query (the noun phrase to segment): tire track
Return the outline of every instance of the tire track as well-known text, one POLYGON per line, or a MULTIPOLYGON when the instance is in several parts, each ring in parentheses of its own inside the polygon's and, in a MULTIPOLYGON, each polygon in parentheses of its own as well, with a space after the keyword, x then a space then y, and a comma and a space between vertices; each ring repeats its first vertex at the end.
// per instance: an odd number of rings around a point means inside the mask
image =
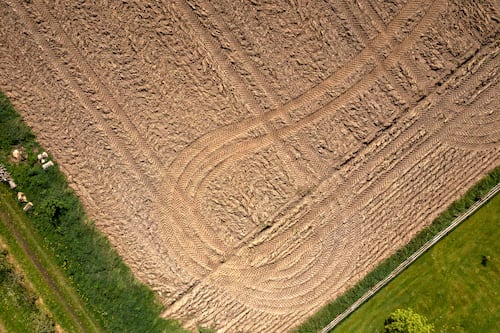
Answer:
POLYGON ((482 150, 494 148, 498 148, 500 141, 500 114, 497 112, 499 104, 496 98, 496 85, 489 88, 490 94, 483 94, 475 102, 472 106, 466 107, 461 106, 456 107, 459 111, 459 116, 451 122, 449 129, 442 135, 443 142, 451 147, 459 149, 466 148, 470 150, 482 150), (487 118, 487 122, 481 122, 477 121, 468 122, 468 120, 475 116, 478 109, 484 110, 488 108, 492 110, 490 117, 485 116, 481 118, 487 118))
MULTIPOLYGON (((124 113, 112 95, 100 80, 98 76, 86 62, 67 35, 51 14, 47 9, 43 3, 39 8, 44 17, 48 18, 52 28, 56 31, 62 45, 69 49, 74 59, 78 59, 76 62, 91 85, 94 91, 101 95, 104 102, 113 113, 117 115, 119 120, 123 125, 125 131, 132 140, 135 147, 132 151, 145 153, 153 168, 149 173, 145 168, 145 164, 140 165, 131 158, 127 152, 131 149, 122 145, 119 150, 122 156, 127 156, 127 162, 134 169, 142 169, 148 174, 155 174, 160 175, 160 180, 173 182, 172 176, 168 174, 168 170, 164 167, 152 148, 147 144, 135 126, 124 113)), ((218 236, 208 232, 205 228, 197 228, 196 233, 201 240, 195 246, 204 249, 203 244, 210 244, 215 250, 215 252, 221 252, 224 247, 224 243, 220 240, 218 236)), ((142 172, 136 172, 140 179, 155 193, 155 198, 160 195, 158 185, 146 179, 142 172)), ((113 128, 113 124, 106 127, 106 121, 100 114, 96 119, 102 128, 113 128)), ((182 195, 176 195, 177 200, 182 201, 184 206, 189 206, 189 199, 182 195)), ((195 213, 190 215, 190 219, 195 219, 202 221, 203 217, 196 213, 195 208, 190 209, 195 213)), ((119 143, 114 137, 112 131, 104 131, 110 140, 115 140, 115 146, 119 143)), ((204 226, 199 221, 196 225, 204 226)), ((68 73, 65 77, 69 78, 71 77, 68 73)), ((62 64, 60 68, 65 68, 62 64)), ((93 112, 96 116, 98 112, 93 112)), ((133 173, 130 169, 129 172, 133 173)))
MULTIPOLYGON (((434 135, 429 135, 428 138, 416 146, 412 145, 412 149, 404 154, 404 157, 398 159, 399 166, 390 168, 390 172, 383 173, 378 180, 372 181, 378 186, 369 186, 361 193, 356 196, 357 209, 361 200, 368 204, 374 200, 373 191, 383 195, 383 188, 387 188, 393 184, 398 179, 397 174, 403 174, 408 171, 401 169, 410 167, 411 169, 418 168, 418 163, 426 154, 430 154, 433 150, 433 148, 439 141, 436 135, 446 124, 436 124, 433 131, 434 135), (387 182, 387 178, 396 179, 391 183, 387 182), (414 149, 416 149, 421 152, 417 154, 414 149)), ((357 186, 351 182, 342 184, 341 188, 337 188, 338 192, 344 192, 345 188, 352 188, 357 186)), ((328 202, 331 202, 332 197, 327 197, 323 201, 318 203, 315 207, 328 207, 328 202)), ((348 212, 359 211, 359 209, 355 210, 349 205, 344 205, 343 211, 348 212)), ((291 235, 281 235, 276 242, 280 243, 283 239, 287 239, 291 235)), ((387 156, 386 152, 382 151, 377 155, 381 157, 387 156)), ((420 127, 418 124, 413 125, 414 131, 418 131, 420 127)), ((322 275, 318 280, 325 281, 327 277, 322 275)), ((432 122, 432 117, 427 115, 427 122, 432 122)), ((452 98, 457 94, 449 94, 447 100, 452 98)), ((344 215, 343 219, 348 219, 350 215, 344 215)), ((400 135, 399 141, 406 140, 400 135)), ((354 198, 347 198, 348 201, 354 200, 354 198)), ((247 276, 251 272, 244 272, 247 276)), ((435 94, 434 96, 436 99, 439 94, 435 94)), ((307 217, 311 219, 310 212, 307 217)), ((439 107, 439 103, 433 107, 439 107)), ((296 230, 292 230, 292 234, 296 232, 296 230)), ((331 229, 330 225, 327 229, 331 229)), ((307 221, 307 218, 302 219, 307 221)), ((316 262, 315 266, 319 265, 316 262)), ((323 229, 325 227, 323 222, 323 229)))
MULTIPOLYGON (((244 142, 242 148, 238 153, 242 155, 249 151, 257 149, 266 144, 268 145, 274 142, 270 136, 263 136, 248 142, 244 142)), ((328 109, 321 110, 310 116, 311 120, 307 119, 309 123, 323 116, 332 110, 337 110, 339 103, 352 97, 350 96, 344 95, 342 101, 336 100, 330 104, 328 109)), ((217 157, 220 162, 216 163, 204 163, 211 167, 211 165, 226 166, 231 162, 228 158, 234 150, 234 147, 230 147, 225 151, 217 151, 217 157)), ((428 12, 426 17, 422 19, 414 30, 418 33, 426 28, 428 24, 432 23, 433 18, 439 8, 439 3, 436 9, 434 7, 434 11, 428 12)), ((355 85, 353 90, 358 91, 360 84, 367 86, 369 82, 371 84, 382 70, 379 67, 378 71, 373 72, 366 78, 368 82, 362 82, 355 85)), ((297 124, 294 126, 289 126, 286 130, 282 130, 279 134, 285 136, 297 130, 297 128, 302 124, 297 124)), ((185 211, 188 207, 182 207, 178 202, 169 205, 179 210, 185 211)), ((388 57, 385 61, 396 61, 398 54, 396 53, 388 57)), ((225 256, 230 257, 234 256, 235 250, 232 250, 225 256)), ((191 177, 187 183, 189 185, 196 184, 191 177)), ((192 195, 199 190, 198 185, 191 194, 192 195)), ((177 220, 177 223, 182 223, 189 224, 181 220, 177 220)), ((400 45, 399 49, 402 49, 404 45, 400 45)), ((199 169, 197 175, 202 174, 199 169)), ((209 180, 206 176, 204 180, 209 180)), ((211 177, 214 177, 213 173, 211 177)))
MULTIPOLYGON (((254 115, 261 115, 265 113, 254 96, 233 68, 228 58, 222 53, 222 49, 201 23, 191 6, 184 0, 178 0, 176 3, 182 14, 195 33, 193 37, 198 39, 200 44, 205 46, 214 59, 218 66, 220 74, 225 77, 235 89, 241 98, 244 105, 247 105, 254 115)), ((244 59, 244 52, 232 35, 226 35, 234 49, 237 60, 244 64, 245 69, 249 71, 266 94, 266 96, 274 108, 279 106, 278 101, 263 79, 262 75, 257 70, 252 64, 244 59)), ((288 167, 292 169, 292 173, 300 175, 300 178, 307 179, 309 174, 308 171, 301 167, 296 163, 292 163, 293 157, 291 153, 280 138, 276 138, 276 143, 282 148, 278 151, 282 151, 285 154, 279 153, 284 160, 284 164, 288 167)), ((274 133, 274 127, 264 118, 262 118, 262 124, 270 133, 274 133)), ((204 7, 210 14, 217 15, 214 10, 209 6, 204 7)), ((227 26, 219 25, 222 31, 228 32, 227 26)))
MULTIPOLYGON (((283 296, 280 296, 275 299, 280 299, 280 304, 282 304, 283 300, 283 296)), ((477 168, 477 174, 480 174, 483 170, 480 169, 482 168, 477 168)), ((443 193, 447 193, 449 194, 449 198, 453 197, 453 193, 447 192, 446 191, 443 193)), ((455 179, 462 181, 463 181, 463 178, 459 177, 455 177, 455 179)), ((297 305, 298 304, 290 304, 286 303, 290 306, 294 305, 294 309, 297 305)), ((464 165, 467 165, 467 161, 463 160, 464 165)), ((431 154, 435 157, 437 154, 434 152, 431 154)), ((325 268, 325 273, 326 271, 330 272, 332 270, 326 269, 325 268)), ((314 267, 318 267, 318 263, 317 262, 314 266, 314 267)), ((323 277, 322 277, 318 280, 324 281, 323 277)), ((471 178, 475 178, 476 174, 475 174, 471 176, 473 177, 471 178)), ((312 278, 307 278, 308 281, 312 280, 312 278)), ((412 169, 416 169, 416 165, 412 168, 412 169)), ((294 283, 297 279, 293 279, 294 283)), ((289 295, 289 292, 286 292, 287 295, 289 295)), ((330 243, 334 244, 334 241, 330 243)), ((262 305, 259 305, 260 309, 262 305)), ((492 160, 490 157, 490 161, 492 160)), ((304 301, 307 302, 307 301, 308 300, 304 301)), ((440 171, 443 172, 445 171, 440 171)))
MULTIPOLYGON (((204 281, 209 278, 213 275, 216 274, 217 270, 204 277, 201 281, 199 282, 204 281)), ((256 142, 256 140, 251 141, 253 142, 248 143, 248 145, 259 147, 260 142, 256 142)), ((236 249, 232 251, 231 252, 231 257, 234 257, 235 253, 237 253, 242 250, 241 247, 240 249, 236 249)), ((317 206, 322 206, 326 201, 324 200, 317 204, 317 206)), ((303 217, 302 220, 308 220, 309 218, 309 214, 307 217, 303 217)), ((285 238, 289 236, 287 235, 280 235, 283 237, 277 237, 280 238, 285 238)), ((428 17, 428 20, 426 20, 430 23, 432 20, 433 19, 428 17)), ((262 137, 257 140, 262 141, 262 137)), ((424 27, 420 26, 421 29, 424 29, 422 28, 424 27)), ((219 271, 220 269, 220 265, 218 269, 219 271)))
MULTIPOLYGON (((384 61, 383 54, 376 48, 372 50, 377 65, 381 64, 386 75, 384 77, 389 83, 397 92, 406 104, 411 108, 416 105, 416 99, 412 98, 404 88, 400 86, 400 84, 396 82, 393 74, 383 65, 384 61)), ((337 2, 341 10, 346 16, 348 18, 349 22, 353 22, 352 27, 354 32, 368 48, 374 47, 370 43, 369 37, 361 25, 359 19, 355 15, 350 7, 345 0, 337 2)))
MULTIPOLYGON (((428 142, 428 144, 424 147, 420 147, 419 150, 422 151, 432 152, 433 147, 440 141, 433 140, 435 141, 428 142)), ((404 173, 404 171, 399 168, 394 168, 394 170, 392 173, 396 174, 395 175, 404 173)), ((321 276, 317 278, 321 281, 326 281, 327 277, 325 276, 321 276)), ((415 159, 413 159, 418 161, 424 159, 425 155, 415 159)), ((415 162, 412 168, 417 168, 418 166, 417 167, 418 162, 415 162)), ((403 163, 404 159, 403 161, 398 162, 398 163, 402 163, 405 165, 408 165, 408 163, 403 163)), ((261 306, 263 305, 259 303, 257 306, 261 306)), ((347 209, 348 211, 352 211, 351 209, 347 209)), ((481 171, 482 170, 477 171, 480 173, 481 171)), ((370 194, 366 196, 370 197, 370 194)), ((413 157, 414 155, 409 154, 413 157)), ((434 107, 438 107, 440 106, 436 106, 434 107)), ((398 177, 394 177, 392 178, 396 178, 398 177)), ((319 265, 315 265, 315 267, 317 266, 319 265)), ((384 176, 387 177, 387 176, 388 175, 384 176)), ((387 186, 387 185, 388 184, 384 185, 387 186)), ((392 167, 391 170, 393 169, 392 167)))
POLYGON ((281 300, 283 298, 280 297, 276 298, 281 300))
MULTIPOLYGON (((67 33, 55 19, 48 8, 45 0, 35 1, 31 5, 37 8, 44 18, 47 19, 49 25, 56 33, 54 38, 71 54, 71 58, 74 59, 74 63, 78 66, 93 90, 100 95, 104 105, 108 107, 112 114, 117 116, 125 131, 136 148, 131 151, 140 151, 145 153, 149 161, 154 167, 153 172, 161 172, 164 167, 152 148, 148 145, 146 141, 141 135, 136 127, 130 120, 119 105, 120 103, 116 101, 116 97, 112 94, 108 88, 99 77, 99 76, 90 66, 87 62, 84 57, 71 40, 67 33)), ((120 104, 125 104, 122 100, 120 104)))
MULTIPOLYGON (((287 114, 307 104, 312 103, 336 87, 339 89, 347 78, 349 80, 355 76, 357 71, 369 63, 372 58, 371 49, 365 49, 350 61, 349 65, 342 68, 336 73, 321 83, 300 96, 277 109, 255 117, 214 131, 196 141, 191 145, 176 158, 170 167, 174 175, 178 175, 185 172, 184 169, 195 164, 194 161, 204 158, 225 143, 235 138, 242 133, 257 126, 275 117, 287 114), (188 159, 193 161, 186 163, 188 159)), ((372 45, 386 45, 389 41, 389 36, 396 34, 399 30, 399 24, 409 18, 419 6, 420 2, 413 2, 409 5, 405 6, 394 20, 388 26, 384 35, 380 35, 372 40, 372 45)), ((436 11, 443 7, 442 3, 437 6, 436 11)), ((406 42, 406 44, 411 44, 412 40, 406 42)), ((417 38, 413 32, 413 39, 417 38)))
MULTIPOLYGON (((323 108, 303 118, 302 120, 291 125, 277 130, 274 136, 264 135, 253 140, 235 144, 232 146, 225 146, 220 149, 211 155, 208 161, 204 161, 203 164, 211 167, 205 169, 198 169, 196 173, 193 171, 189 173, 189 183, 181 183, 184 188, 193 187, 189 190, 190 195, 194 195, 209 182, 218 175, 211 166, 216 164, 220 173, 224 168, 228 168, 234 160, 237 160, 249 152, 272 144, 275 136, 279 137, 285 138, 297 132, 304 127, 317 121, 328 114, 335 112, 343 105, 356 96, 359 91, 365 90, 375 82, 379 76, 385 73, 385 68, 396 64, 400 55, 408 44, 412 44, 416 35, 424 31, 432 22, 438 14, 442 4, 440 3, 435 3, 436 7, 431 7, 423 19, 419 23, 414 30, 416 34, 410 36, 402 43, 395 47, 393 52, 378 66, 374 70, 357 82, 341 95, 329 103, 323 108), (226 158, 231 155, 231 159, 226 158), (197 174, 199 178, 194 178, 197 174)), ((180 178, 184 178, 182 174, 180 178)))
POLYGON ((409 73, 409 75, 415 79, 417 87, 423 96, 428 95, 427 89, 425 86, 425 82, 428 82, 428 77, 425 70, 418 66, 415 59, 409 59, 407 54, 400 59, 400 63, 403 68, 409 73))
MULTIPOLYGON (((248 55, 239 42, 230 31, 227 25, 209 2, 205 0, 201 0, 196 2, 209 16, 212 23, 220 30, 221 34, 228 40, 232 54, 236 63, 240 63, 245 70, 252 76, 256 86, 263 91, 270 104, 273 109, 277 109, 281 106, 280 99, 276 93, 271 87, 260 70, 258 69, 253 61, 249 59, 248 55)), ((303 166, 292 162, 294 158, 283 140, 278 138, 277 141, 282 149, 286 152, 287 156, 285 164, 299 170, 300 178, 304 180, 303 184, 311 182, 306 180, 311 174, 311 172, 303 166)), ((289 113, 284 112, 279 116, 283 119, 286 125, 290 124, 292 121, 289 113)), ((272 131, 277 129, 271 123, 266 122, 268 130, 272 131)), ((306 150, 307 150, 306 146, 301 147, 306 150)))
MULTIPOLYGON (((432 151, 432 149, 435 145, 440 140, 438 136, 436 135, 435 134, 432 140, 434 140, 428 145, 427 149, 432 151)), ((347 206, 347 210, 349 211, 353 211, 354 208, 347 206)), ((450 94, 453 96, 449 96, 449 99, 451 99, 457 95, 455 94, 450 94)), ((356 201, 357 203, 361 197, 359 196, 361 195, 357 195, 356 198, 357 198, 356 201)), ((351 184, 346 185, 350 187, 353 186, 355 187, 356 185, 351 183, 351 184)), ((399 174, 404 174, 403 171, 399 170, 401 171, 397 172, 399 174)), ((380 183, 380 181, 375 182, 374 180, 372 183, 380 183)), ((382 155, 387 156, 387 152, 386 154, 382 154, 382 155)), ((394 169, 396 170, 396 168, 391 168, 391 170, 394 169)), ((411 156, 415 156, 415 154, 413 155, 409 155, 411 156)), ((374 198, 373 198, 372 201, 376 199, 374 198)), ((429 139, 425 140, 428 141, 429 139)), ((359 207, 360 206, 356 207, 359 208, 359 207)), ((357 209, 358 211, 360 210, 358 209, 357 209)))
POLYGON ((195 2, 209 15, 209 18, 213 25, 219 29, 222 35, 226 38, 229 43, 232 55, 234 56, 235 62, 240 63, 245 70, 250 73, 253 78, 255 83, 265 94, 265 96, 269 101, 273 109, 278 108, 281 104, 279 98, 267 82, 262 73, 255 65, 253 61, 249 59, 245 51, 241 45, 230 31, 227 25, 209 2, 205 0, 200 0, 195 2))
MULTIPOLYGON (((106 124, 106 119, 94 108, 92 103, 85 94, 65 68, 65 64, 55 55, 50 46, 37 30, 34 26, 27 13, 17 4, 9 2, 9 5, 18 15, 23 24, 34 38, 36 42, 41 48, 45 57, 54 67, 58 71, 84 107, 89 110, 96 122, 97 128, 105 134, 114 150, 121 156, 125 164, 129 166, 126 170, 131 174, 134 174, 145 186, 150 188, 152 192, 156 191, 157 185, 153 184, 142 172, 138 172, 141 168, 128 153, 129 147, 118 139, 113 131, 106 124)), ((197 243, 196 247, 204 250, 209 248, 205 247, 208 244, 217 251, 224 246, 217 236, 212 233, 206 234, 198 229, 197 232, 198 237, 194 237, 197 243)), ((142 239, 139 242, 146 244, 150 241, 141 234, 136 235, 142 239)), ((184 196, 180 195, 177 200, 182 200, 184 196)), ((173 254, 171 258, 177 258, 173 254)), ((168 179, 168 175, 163 176, 168 179)), ((196 225, 203 225, 199 223, 196 225)))

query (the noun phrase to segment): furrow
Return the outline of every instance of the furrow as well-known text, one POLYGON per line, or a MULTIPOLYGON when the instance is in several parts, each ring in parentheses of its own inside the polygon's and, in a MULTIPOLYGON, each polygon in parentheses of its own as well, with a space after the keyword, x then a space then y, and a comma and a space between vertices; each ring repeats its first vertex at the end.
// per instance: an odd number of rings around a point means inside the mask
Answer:
MULTIPOLYGON (((262 115, 215 131, 195 142, 192 146, 187 148, 190 153, 184 157, 182 152, 179 158, 172 165, 173 174, 184 173, 187 165, 186 163, 183 168, 182 162, 190 156, 193 159, 199 160, 210 154, 214 150, 222 146, 224 142, 229 142, 236 136, 250 128, 281 114, 285 114, 302 106, 311 103, 335 88, 343 85, 345 79, 351 78, 356 76, 356 71, 363 67, 372 57, 372 51, 368 47, 349 62, 349 66, 345 66, 336 73, 315 87, 290 102, 279 108, 262 115), (193 154, 193 149, 197 152, 193 154)), ((412 3, 412 6, 406 6, 394 20, 405 22, 418 7, 419 3, 412 3), (402 14, 406 18, 400 18, 402 14)), ((426 14, 424 22, 420 22, 411 34, 419 34, 424 31, 434 18, 436 11, 434 9, 432 18, 426 14)), ((399 26, 392 22, 387 28, 387 36, 391 36, 395 34, 399 31, 399 26)), ((387 44, 390 38, 379 36, 372 41, 371 45, 387 44)), ((407 45, 410 43, 405 40, 400 44, 400 48, 404 48, 401 44, 407 45)), ((396 60, 400 54, 391 56, 391 61, 396 60)), ((190 166, 195 167, 196 163, 188 162, 190 166)))
MULTIPOLYGON (((268 135, 264 135, 253 140, 253 142, 245 142, 231 146, 225 146, 217 151, 216 155, 212 156, 208 162, 204 162, 205 165, 216 165, 221 166, 229 164, 229 162, 237 160, 252 150, 254 150, 273 143, 275 137, 285 138, 296 132, 305 126, 310 124, 331 112, 335 112, 341 105, 343 105, 360 91, 367 89, 370 85, 374 83, 378 76, 385 72, 381 66, 378 67, 352 86, 348 90, 328 104, 327 106, 304 118, 299 122, 272 132, 268 135), (223 156, 225 163, 220 160, 223 156), (226 157, 231 156, 231 161, 226 157)), ((199 182, 206 178, 206 172, 199 169, 196 171, 197 179, 189 177, 189 181, 193 187, 199 188, 199 182)), ((432 17, 424 16, 415 29, 419 33, 424 30, 433 21, 432 17)), ((384 62, 385 66, 393 65, 396 61, 401 51, 401 43, 396 52, 392 53, 384 62)), ((428 11, 434 14, 438 13, 434 7, 428 11)), ((191 171, 188 175, 193 176, 195 172, 191 171)), ((180 179, 184 178, 181 174, 180 179)), ((193 164, 193 167, 199 165, 193 164)), ((408 39, 412 38, 409 35, 408 39)), ((196 192, 196 190, 191 191, 196 192)))

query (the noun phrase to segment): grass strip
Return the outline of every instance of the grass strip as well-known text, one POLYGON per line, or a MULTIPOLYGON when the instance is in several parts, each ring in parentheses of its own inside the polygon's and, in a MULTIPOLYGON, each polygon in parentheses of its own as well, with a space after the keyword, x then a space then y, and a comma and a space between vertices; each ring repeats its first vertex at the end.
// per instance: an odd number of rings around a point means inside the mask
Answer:
POLYGON ((42 147, 36 142, 35 137, 4 95, 0 93, 0 163, 4 164, 21 190, 35 206, 25 215, 40 240, 39 246, 44 248, 53 258, 71 284, 77 291, 85 306, 103 330, 109 332, 167 332, 171 333, 186 332, 177 321, 160 319, 163 306, 152 291, 137 280, 103 235, 97 231, 94 225, 86 216, 82 206, 74 192, 69 188, 65 177, 59 170, 57 164, 44 171, 37 159, 37 153, 42 152, 42 147), (17 163, 11 162, 10 153, 15 148, 23 148, 27 154, 27 160, 17 163))
POLYGON ((427 318, 435 325, 435 332, 497 332, 500 319, 500 303, 498 295, 500 288, 500 264, 498 256, 500 252, 500 228, 500 195, 498 194, 416 261, 383 289, 334 329, 333 332, 383 332, 383 322, 394 309, 410 307, 427 318))
POLYGON ((331 320, 340 314, 348 308, 358 299, 379 282, 389 275, 399 265, 442 230, 452 223, 454 219, 463 213, 471 206, 490 190, 500 182, 500 167, 497 167, 475 185, 460 199, 451 204, 448 208, 435 219, 432 224, 424 229, 419 233, 408 243, 387 259, 385 260, 355 285, 333 301, 322 308, 293 331, 296 333, 309 333, 319 331, 329 324, 331 320))
POLYGON ((0 186, 0 234, 28 279, 33 285, 36 291, 53 314, 56 320, 65 331, 72 332, 98 332, 103 330, 98 328, 91 315, 85 309, 78 295, 67 278, 63 274, 50 253, 40 246, 43 242, 33 229, 29 220, 18 206, 13 194, 4 186, 0 186))
POLYGON ((54 333, 56 329, 54 320, 41 301, 39 297, 26 280, 23 272, 20 271, 19 265, 15 263, 6 246, 0 239, 0 332, 6 331, 20 333, 24 332, 29 333, 35 332, 40 333, 54 333))

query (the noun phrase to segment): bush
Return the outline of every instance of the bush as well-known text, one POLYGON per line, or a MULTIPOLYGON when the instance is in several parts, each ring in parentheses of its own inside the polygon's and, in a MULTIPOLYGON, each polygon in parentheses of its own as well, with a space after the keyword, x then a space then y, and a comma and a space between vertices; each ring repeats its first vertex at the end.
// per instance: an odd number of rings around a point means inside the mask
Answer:
POLYGON ((408 308, 409 309, 398 309, 394 311, 384 323, 384 333, 432 333, 434 330, 434 325, 427 323, 427 319, 423 316, 414 312, 412 309, 408 308))

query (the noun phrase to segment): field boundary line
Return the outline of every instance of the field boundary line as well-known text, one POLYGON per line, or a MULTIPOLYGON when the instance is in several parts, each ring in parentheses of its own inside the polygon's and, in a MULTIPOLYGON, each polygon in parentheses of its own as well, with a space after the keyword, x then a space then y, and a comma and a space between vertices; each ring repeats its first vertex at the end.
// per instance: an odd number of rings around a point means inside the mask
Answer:
MULTIPOLYGON (((88 309, 82 297, 75 287, 63 273, 50 252, 37 240, 38 236, 31 226, 23 221, 23 216, 21 211, 16 209, 6 200, 1 201, 5 210, 0 210, 0 221, 11 234, 12 238, 17 242, 19 247, 44 281, 47 286, 53 293, 54 299, 67 313, 80 332, 86 332, 86 329, 92 329, 93 332, 103 332, 103 330, 88 309)), ((32 279, 25 268, 25 275, 27 280, 32 279)), ((36 285, 33 285, 39 297, 43 296, 38 290, 36 285)), ((9 249, 13 248, 8 243, 9 249)), ((0 193, 3 197, 6 193, 0 193)), ((27 217, 25 220, 30 221, 27 217)), ((15 253, 11 252, 14 257, 15 253)), ((51 307, 50 312, 53 314, 51 307)))
POLYGON ((500 182, 484 196, 473 204, 468 210, 453 220, 449 226, 442 230, 404 261, 385 278, 380 281, 347 309, 335 318, 325 327, 317 333, 329 333, 337 325, 351 314, 358 308, 396 277, 430 248, 437 243, 459 225, 480 208, 500 191, 500 182))

